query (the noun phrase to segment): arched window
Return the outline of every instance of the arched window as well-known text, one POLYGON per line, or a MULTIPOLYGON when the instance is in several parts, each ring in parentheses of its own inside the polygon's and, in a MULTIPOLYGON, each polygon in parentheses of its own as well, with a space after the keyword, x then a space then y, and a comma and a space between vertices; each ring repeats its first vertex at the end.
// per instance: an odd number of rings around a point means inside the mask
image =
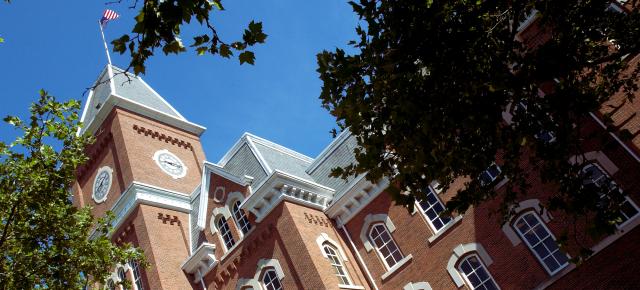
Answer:
POLYGON ((111 279, 110 278, 107 282, 106 288, 109 290, 114 290, 116 289, 115 282, 111 279))
POLYGON ((144 290, 142 279, 142 275, 141 275, 139 263, 135 261, 133 261, 129 264, 131 265, 134 284, 137 290, 144 290))
POLYGON ((338 277, 339 283, 343 285, 351 285, 347 272, 345 268, 342 260, 339 256, 338 251, 335 247, 327 242, 323 244, 323 250, 332 266, 334 274, 338 277))
MULTIPOLYGON (((117 274, 120 281, 122 283, 127 280, 126 273, 125 269, 123 267, 119 267, 117 271, 117 274)), ((124 290, 128 290, 128 288, 124 286, 124 283, 122 287, 123 289, 124 290)))
POLYGON ((263 286, 264 286, 266 290, 282 290, 283 288, 277 275, 276 271, 273 269, 268 269, 264 274, 263 278, 262 279, 263 286))
POLYGON ((499 289, 493 278, 487 270, 485 266, 478 256, 474 254, 472 254, 463 259, 458 266, 458 270, 464 278, 466 283, 470 289, 480 289, 495 290, 499 289))
POLYGON ((224 244, 227 250, 234 246, 235 242, 230 230, 226 219, 224 216, 220 216, 217 221, 216 225, 221 236, 224 242, 224 244))
MULTIPOLYGON (((583 167, 584 179, 583 183, 586 185, 590 184, 594 184, 601 188, 610 188, 610 192, 613 190, 617 190, 621 193, 622 191, 598 165, 591 163, 583 167)), ((625 195, 623 195, 619 205, 620 212, 618 217, 620 221, 616 224, 620 226, 638 214, 639 211, 636 205, 625 195)), ((600 197, 603 204, 608 204, 608 199, 617 197, 608 197, 606 193, 603 193, 600 197)), ((617 198, 620 198, 619 194, 617 198)))
POLYGON ((515 222, 514 226, 520 236, 545 268, 549 274, 553 275, 568 265, 568 259, 566 254, 560 250, 556 242, 555 238, 552 234, 541 221, 539 217, 533 212, 528 212, 519 217, 515 222))
POLYGON ((379 255, 384 262, 387 268, 391 268, 404 258, 397 245, 384 224, 385 223, 375 223, 371 228, 369 234, 369 238, 375 247, 379 255))
POLYGON ((251 225, 244 211, 240 208, 240 204, 241 204, 240 200, 236 200, 233 204, 232 209, 232 213, 237 226, 241 230, 243 234, 245 234, 251 229, 251 225))
POLYGON ((432 228, 434 232, 437 232, 450 222, 452 221, 452 217, 441 217, 440 215, 445 209, 442 203, 433 188, 430 186, 426 192, 426 198, 418 202, 422 212, 427 220, 429 224, 432 228))

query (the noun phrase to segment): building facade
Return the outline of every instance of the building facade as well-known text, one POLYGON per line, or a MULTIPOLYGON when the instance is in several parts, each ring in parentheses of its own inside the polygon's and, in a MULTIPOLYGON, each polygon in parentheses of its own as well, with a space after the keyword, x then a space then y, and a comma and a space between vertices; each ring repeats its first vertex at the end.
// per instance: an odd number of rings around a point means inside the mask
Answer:
MULTIPOLYGON (((499 201, 491 200, 454 217, 440 216, 444 204, 463 184, 462 179, 445 192, 438 191, 436 185, 430 188, 427 199, 417 203, 413 212, 396 205, 385 192, 389 181, 369 182, 362 176, 354 176, 346 180, 328 177, 332 168, 354 163, 353 150, 358 144, 349 132, 343 132, 316 157, 312 158, 246 132, 216 164, 207 160, 199 139, 205 128, 186 119, 139 77, 125 74, 117 67, 107 66, 100 75, 87 100, 82 119, 86 126, 80 132, 93 134, 97 141, 87 149, 91 161, 79 169, 74 187, 74 202, 79 206, 94 206, 94 215, 99 216, 110 210, 115 214, 113 243, 130 243, 142 249, 151 265, 144 269, 135 264, 117 265, 105 288, 120 289, 114 284, 123 279, 131 281, 134 289, 366 289, 631 289, 640 286, 640 246, 640 209, 640 129, 640 102, 622 102, 622 96, 614 96, 610 104, 583 121, 584 134, 599 134, 601 142, 585 142, 586 154, 567 161, 584 164, 584 170, 592 173, 590 182, 597 183, 610 178, 620 186, 626 195, 621 207, 621 219, 616 233, 599 240, 578 236, 595 254, 578 267, 569 261, 577 249, 559 247, 556 241, 568 228, 571 234, 581 235, 583 225, 557 212, 549 212, 541 205, 555 188, 532 177, 533 189, 520 199, 513 218, 505 223, 495 213, 499 201), (604 126, 604 115, 611 116, 614 124, 631 132, 634 137, 624 141, 604 126)), ((500 174, 499 161, 480 176, 499 191, 510 180, 500 174)), ((522 27, 522 37, 542 37, 522 27)))

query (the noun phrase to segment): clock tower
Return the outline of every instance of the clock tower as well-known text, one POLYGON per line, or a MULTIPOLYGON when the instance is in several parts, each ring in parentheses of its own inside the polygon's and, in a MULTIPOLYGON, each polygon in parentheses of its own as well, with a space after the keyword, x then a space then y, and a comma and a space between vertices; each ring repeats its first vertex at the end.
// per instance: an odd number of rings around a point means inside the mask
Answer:
POLYGON ((202 168, 205 158, 199 138, 205 128, 187 120, 142 79, 108 64, 102 72, 95 83, 86 101, 82 116, 83 128, 77 133, 94 135, 96 141, 85 150, 90 160, 78 170, 74 188, 74 202, 79 206, 92 206, 94 216, 99 217, 110 211, 115 213, 113 243, 130 243, 142 249, 151 265, 148 269, 141 269, 134 265, 121 265, 114 276, 117 281, 120 269, 134 281, 136 289, 189 289, 193 287, 179 266, 189 257, 189 212, 193 192, 199 189, 202 178, 202 168))

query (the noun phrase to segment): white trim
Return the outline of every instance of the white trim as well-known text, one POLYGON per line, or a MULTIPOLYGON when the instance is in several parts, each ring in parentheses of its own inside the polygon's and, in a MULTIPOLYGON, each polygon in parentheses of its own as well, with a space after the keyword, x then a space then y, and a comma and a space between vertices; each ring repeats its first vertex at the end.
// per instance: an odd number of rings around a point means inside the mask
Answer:
MULTIPOLYGON (((434 225, 432 220, 426 215, 425 210, 420 203, 420 201, 416 200, 415 203, 421 215, 431 230, 432 232, 432 236, 439 236, 450 227, 450 224, 452 224, 456 221, 454 219, 458 217, 453 217, 449 216, 450 220, 448 223, 444 223, 440 229, 436 229, 434 225)), ((445 212, 446 208, 444 204, 439 197, 435 189, 430 186, 428 188, 429 193, 426 194, 428 200, 428 194, 432 193, 434 196, 438 204, 442 207, 445 212)), ((439 215, 438 217, 440 220, 441 218, 439 215)), ((430 206, 431 209, 434 206, 430 206)))
POLYGON ((211 215, 209 224, 211 233, 215 235, 218 232, 216 222, 218 216, 223 216, 227 221, 230 217, 231 219, 231 214, 228 208, 226 206, 224 207, 220 207, 213 209, 211 215))
POLYGON ((335 220, 339 217, 342 222, 347 223, 354 217, 387 188, 389 184, 389 180, 385 178, 374 184, 366 180, 365 175, 363 174, 355 179, 346 189, 343 194, 338 194, 337 200, 334 198, 329 206, 325 211, 326 215, 335 220))
POLYGON ((588 161, 594 161, 600 165, 604 172, 605 172, 610 176, 614 175, 618 172, 619 168, 612 162, 604 152, 600 151, 592 151, 579 155, 575 155, 569 158, 569 163, 575 165, 583 165, 585 166, 592 162, 588 161), (584 155, 584 160, 582 159, 584 155))
POLYGON ((215 244, 211 244, 205 242, 196 249, 191 256, 190 256, 182 263, 181 268, 186 272, 195 276, 193 282, 195 283, 202 279, 207 273, 217 265, 219 261, 215 258, 215 244))
MULTIPOLYGON (((482 267, 485 272, 486 272, 490 279, 483 281, 482 281, 481 285, 490 280, 492 281, 494 285, 499 289, 497 290, 501 289, 500 287, 495 280, 490 272, 485 265, 482 259, 477 254, 473 253, 464 257, 463 261, 467 260, 473 256, 477 257, 480 261, 480 267, 482 267)), ((467 274, 462 272, 461 265, 461 261, 458 265, 457 270, 458 268, 458 273, 462 273, 463 278, 468 286, 470 288, 474 289, 472 283, 468 278, 467 274)), ((469 263, 471 262, 466 262, 469 263)))
POLYGON ((349 232, 344 224, 338 216, 337 221, 338 227, 342 229, 352 250, 356 257, 357 262, 361 266, 365 273, 368 281, 373 288, 373 290, 378 290, 378 288, 371 274, 366 264, 363 260, 361 255, 354 243, 349 232))
POLYGON ((369 238, 369 232, 371 225, 381 222, 384 224, 389 234, 393 233, 396 229, 395 225, 393 223, 387 214, 370 214, 365 217, 360 233, 360 238, 366 251, 369 252, 373 250, 374 248, 369 238))
POLYGON ((261 183, 256 191, 247 197, 241 206, 241 209, 251 211, 256 217, 255 223, 260 222, 279 204, 281 200, 285 200, 322 211, 326 209, 327 204, 333 195, 335 190, 316 183, 290 174, 275 170, 272 174, 261 183))
POLYGON ((152 158, 155 162, 158 167, 165 173, 175 179, 178 179, 183 177, 187 175, 188 168, 180 158, 168 150, 167 149, 163 149, 155 152, 152 158), (181 173, 179 174, 174 174, 166 170, 162 165, 159 159, 161 154, 166 154, 174 158, 179 164, 183 169, 181 173))
MULTIPOLYGON (((619 138, 614 132, 609 132, 609 133, 626 151, 638 162, 640 162, 640 157, 632 150, 621 140, 619 138)), ((590 112, 591 117, 606 131, 608 131, 606 126, 594 113, 590 112)))
POLYGON ((432 244, 452 228, 462 220, 463 216, 462 214, 461 214, 451 219, 453 220, 447 224, 442 228, 430 237, 429 237, 427 241, 430 246, 432 244))
MULTIPOLYGON (((516 228, 516 231, 520 237, 525 243, 530 252, 535 256, 540 264, 541 264, 548 274, 552 276, 561 271, 569 265, 569 255, 563 251, 558 246, 558 251, 565 254, 567 257, 567 261, 563 264, 553 271, 549 269, 547 265, 544 261, 533 248, 533 247, 520 231, 520 230, 516 228)), ((516 227, 515 223, 524 218, 524 216, 528 214, 532 214, 533 216, 547 232, 555 243, 557 240, 553 233, 540 218, 538 214, 534 210, 530 210, 525 213, 521 215, 514 221, 512 226, 515 228, 516 227)), ((549 255, 554 255, 550 253, 549 255)))
POLYGON ((86 126, 82 127, 82 133, 88 132, 93 133, 102 123, 110 113, 114 107, 118 107, 129 110, 147 117, 191 133, 197 136, 201 136, 206 129, 205 127, 196 124, 176 117, 139 103, 111 92, 98 111, 88 123, 85 123, 86 126))
POLYGON ((220 166, 224 167, 229 160, 233 158, 242 147, 245 144, 247 144, 267 174, 270 174, 273 170, 264 159, 254 143, 257 143, 287 155, 305 162, 311 163, 313 159, 305 155, 270 141, 247 132, 245 132, 231 148, 220 160, 218 163, 220 166))
POLYGON ((312 162, 309 166, 305 171, 306 173, 311 174, 322 164, 323 164, 326 159, 331 156, 331 154, 343 144, 351 135, 350 130, 344 130, 326 147, 323 150, 312 162))
POLYGON ((516 233, 512 226, 515 217, 519 217, 521 213, 528 210, 532 210, 540 216, 545 223, 549 223, 552 219, 550 212, 541 206, 541 202, 537 199, 528 199, 520 202, 516 205, 511 208, 512 216, 507 223, 502 225, 502 230, 514 247, 518 245, 522 242, 520 235, 516 233))
POLYGON ((98 204, 99 204, 107 200, 111 187, 113 183, 113 169, 112 169, 108 166, 103 166, 98 170, 96 175, 94 179, 92 190, 92 199, 98 204), (101 199, 96 198, 96 182, 98 181, 98 177, 104 172, 108 173, 108 178, 109 182, 106 191, 104 195, 101 199))
POLYGON ((328 258, 325 252, 323 247, 324 243, 328 243, 333 245, 338 251, 343 261, 348 261, 348 257, 340 246, 340 244, 334 240, 330 238, 327 234, 323 232, 316 238, 316 242, 319 247, 324 258, 328 258))
MULTIPOLYGON (((116 218, 111 223, 116 230, 122 223, 133 211, 139 204, 144 204, 185 213, 190 213, 191 208, 189 195, 182 193, 142 183, 134 181, 129 186, 116 201, 111 208, 116 218)), ((91 236, 98 234, 95 230, 91 236)))
POLYGON ((244 287, 252 287, 249 289, 254 290, 261 290, 262 288, 261 284, 256 280, 252 278, 251 279, 243 278, 238 280, 236 286, 236 290, 246 290, 248 289, 244 287))
MULTIPOLYGON (((412 254, 409 254, 399 261, 392 267, 387 269, 389 270, 381 276, 381 280, 383 281, 390 277, 402 267, 406 264, 413 259, 412 254)), ((386 260, 385 263, 386 265, 386 260)))
POLYGON ((450 258, 447 264, 447 271, 457 287, 461 287, 465 284, 464 279, 458 270, 457 265, 460 258, 464 256, 468 253, 475 252, 479 257, 487 268, 489 266, 494 262, 480 243, 469 243, 467 244, 460 244, 453 249, 453 253, 450 258))
POLYGON ((432 288, 428 282, 410 282, 406 284, 405 284, 403 288, 403 290, 432 290, 432 288))

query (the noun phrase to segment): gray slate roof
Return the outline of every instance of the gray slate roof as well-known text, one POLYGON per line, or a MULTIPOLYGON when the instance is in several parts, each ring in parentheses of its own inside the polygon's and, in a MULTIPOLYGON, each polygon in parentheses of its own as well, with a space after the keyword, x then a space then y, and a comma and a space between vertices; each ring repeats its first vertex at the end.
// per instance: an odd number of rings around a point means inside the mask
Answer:
POLYGON ((94 84, 93 95, 89 105, 86 109, 85 116, 83 121, 88 124, 95 116, 102 105, 110 95, 116 95, 166 114, 181 120, 186 120, 185 118, 148 85, 144 81, 141 77, 128 73, 125 74, 123 69, 111 65, 114 75, 113 80, 109 80, 108 67, 103 70, 98 79, 94 84), (114 90, 111 89, 111 83, 113 83, 114 90))

